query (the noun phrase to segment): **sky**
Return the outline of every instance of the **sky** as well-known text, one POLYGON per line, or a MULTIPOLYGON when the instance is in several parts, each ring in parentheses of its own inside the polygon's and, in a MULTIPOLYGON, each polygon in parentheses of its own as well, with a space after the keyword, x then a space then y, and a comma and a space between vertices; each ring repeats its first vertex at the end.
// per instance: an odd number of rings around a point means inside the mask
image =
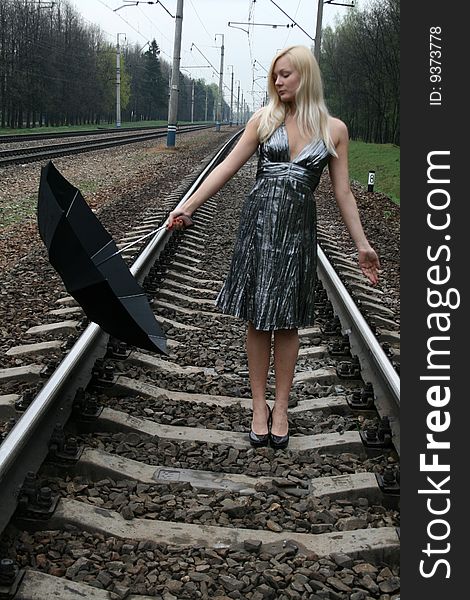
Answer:
MULTIPOLYGON (((232 73, 233 69, 233 91, 235 104, 240 84, 240 100, 242 96, 253 111, 261 105, 266 89, 266 75, 271 61, 278 49, 294 44, 312 45, 316 27, 317 0, 211 0, 184 0, 181 57, 180 69, 185 75, 218 85, 222 38, 224 43, 224 99, 230 105, 232 73), (292 18, 299 26, 285 27, 292 23, 292 18), (237 24, 250 22, 258 25, 237 24), (290 19, 280 9, 287 13, 290 19)), ((142 47, 155 38, 161 50, 161 58, 172 64, 175 20, 169 15, 176 15, 177 0, 163 0, 149 4, 124 0, 69 0, 86 23, 98 25, 105 34, 107 41, 115 43, 119 32, 121 44, 138 44, 142 47)), ((336 18, 342 18, 350 8, 324 3, 322 25, 334 26, 336 18)), ((365 6, 368 0, 356 0, 356 6, 365 6)), ((337 0, 346 4, 352 0, 337 0)))

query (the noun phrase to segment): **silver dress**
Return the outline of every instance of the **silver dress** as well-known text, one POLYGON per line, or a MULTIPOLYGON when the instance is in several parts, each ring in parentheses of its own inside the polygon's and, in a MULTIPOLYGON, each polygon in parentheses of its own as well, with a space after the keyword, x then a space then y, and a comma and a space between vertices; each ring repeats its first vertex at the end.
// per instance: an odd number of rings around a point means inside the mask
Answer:
POLYGON ((216 301, 217 307, 223 312, 251 321, 257 330, 271 330, 303 327, 313 324, 314 314, 314 292, 316 276, 316 212, 314 193, 323 170, 330 156, 323 140, 311 141, 291 162, 287 130, 282 123, 261 146, 255 185, 246 197, 242 209, 238 233, 228 274, 216 301))

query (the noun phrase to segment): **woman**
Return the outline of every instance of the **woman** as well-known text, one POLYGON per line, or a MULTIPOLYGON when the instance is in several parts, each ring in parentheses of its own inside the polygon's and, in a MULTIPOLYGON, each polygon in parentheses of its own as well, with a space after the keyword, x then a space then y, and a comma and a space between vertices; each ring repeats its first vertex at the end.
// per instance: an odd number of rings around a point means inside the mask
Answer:
POLYGON ((377 284, 379 264, 378 256, 365 237, 354 197, 350 189, 348 169, 348 132, 344 122, 330 116, 324 102, 320 71, 311 51, 305 46, 292 46, 281 51, 274 57, 268 75, 269 103, 252 116, 235 148, 185 203, 183 207, 170 213, 167 228, 180 228, 191 224, 191 214, 210 197, 217 193, 230 178, 243 166, 259 147, 260 153, 256 182, 243 207, 238 235, 228 275, 215 303, 224 312, 248 320, 246 347, 253 402, 252 427, 249 436, 250 442, 254 447, 270 445, 275 448, 285 448, 289 442, 287 407, 299 347, 298 328, 313 324, 314 291, 316 272, 316 219, 313 193, 327 163, 336 200, 343 219, 357 248, 359 265, 372 284, 377 284), (275 401, 272 413, 266 402, 265 395, 270 358, 272 337, 274 337, 275 401))

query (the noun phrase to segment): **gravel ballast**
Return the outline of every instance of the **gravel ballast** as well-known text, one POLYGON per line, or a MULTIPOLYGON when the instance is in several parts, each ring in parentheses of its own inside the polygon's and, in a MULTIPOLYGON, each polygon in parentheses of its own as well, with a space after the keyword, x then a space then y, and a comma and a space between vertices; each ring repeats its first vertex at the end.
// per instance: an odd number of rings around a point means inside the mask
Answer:
MULTIPOLYGON (((9 556, 25 567, 106 590, 126 599, 131 594, 143 594, 164 600, 208 599, 221 600, 399 600, 398 568, 378 560, 373 564, 339 552, 324 559, 289 542, 289 533, 338 535, 348 531, 398 527, 400 518, 395 503, 381 505, 364 497, 315 497, 311 487, 313 480, 368 473, 373 477, 395 469, 399 458, 389 448, 366 453, 361 442, 349 451, 312 448, 279 450, 230 445, 228 432, 245 437, 252 417, 246 405, 214 406, 161 396, 154 398, 90 386, 85 393, 108 410, 164 427, 208 430, 195 441, 134 430, 111 429, 101 419, 87 425, 70 424, 69 431, 80 445, 155 467, 201 470, 217 474, 244 475, 260 481, 248 492, 201 490, 187 482, 147 483, 103 475, 93 481, 73 471, 47 466, 40 472, 41 484, 68 501, 86 504, 85 510, 114 511, 130 525, 147 520, 275 532, 285 537, 284 546, 271 547, 254 538, 240 547, 222 545, 181 547, 161 543, 123 539, 66 525, 62 530, 17 533, 12 526, 0 540, 0 558, 9 556), (206 443, 208 433, 218 430, 224 435, 217 443, 206 443)), ((235 130, 224 129, 222 133, 207 131, 181 136, 176 151, 166 150, 162 141, 54 160, 65 176, 84 191, 87 200, 116 240, 175 187, 235 130)), ((245 347, 246 323, 220 315, 212 306, 202 307, 208 314, 190 315, 159 305, 158 289, 151 302, 156 315, 202 328, 191 333, 163 323, 168 339, 178 343, 162 361, 201 369, 197 374, 187 375, 134 360, 105 359, 117 376, 188 394, 202 393, 250 399, 245 347)), ((27 330, 36 324, 58 320, 47 312, 65 292, 61 281, 50 266, 31 212, 28 219, 1 229, 2 290, 0 367, 18 366, 31 362, 29 357, 5 356, 5 351, 15 345, 39 341, 27 330)), ((201 279, 223 280, 228 267, 244 195, 250 190, 256 173, 256 156, 215 196, 216 217, 207 227, 209 236, 201 255, 201 279)), ((387 305, 398 313, 398 208, 379 194, 370 195, 353 184, 364 226, 382 261, 383 272, 378 288, 385 292, 387 305)), ((346 438, 377 424, 377 415, 325 410, 289 414, 291 437, 331 435, 346 438)), ((289 402, 297 408, 312 399, 336 396, 345 399, 365 385, 360 379, 340 380, 333 375, 331 380, 296 384, 289 402)), ((342 250, 355 261, 355 253, 343 224, 339 222, 326 172, 316 193, 320 223, 334 234, 342 250)), ((38 187, 40 165, 25 165, 21 170, 7 170, 7 183, 0 183, 0 202, 20 203, 38 187)), ((337 360, 325 351, 324 358, 299 357, 297 373, 323 368, 333 371, 337 360)), ((321 314, 317 320, 320 329, 308 344, 327 348, 331 338, 320 330, 325 321, 321 314)), ((41 382, 7 386, 10 392, 40 388, 41 382)), ((268 399, 273 400, 274 377, 270 372, 268 399)), ((173 304, 198 310, 194 304, 175 299, 173 304)), ((51 364, 61 354, 47 355, 51 364)), ((71 335, 60 335, 65 342, 71 335)))

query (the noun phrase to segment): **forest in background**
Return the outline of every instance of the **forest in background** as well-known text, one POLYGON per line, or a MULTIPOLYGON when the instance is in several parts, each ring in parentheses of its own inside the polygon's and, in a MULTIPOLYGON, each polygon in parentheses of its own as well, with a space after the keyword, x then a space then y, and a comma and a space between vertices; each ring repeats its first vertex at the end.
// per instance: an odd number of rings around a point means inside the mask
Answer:
MULTIPOLYGON (((77 12, 64 0, 57 0, 52 8, 44 8, 32 0, 1 0, 0 5, 0 127, 12 128, 110 123, 116 119, 116 46, 105 40, 105 36, 99 27, 86 24, 77 12)), ((168 115, 169 85, 171 64, 161 59, 158 43, 154 39, 144 50, 136 46, 121 46, 120 76, 121 80, 121 121, 166 120, 168 115)), ((214 120, 214 109, 218 95, 218 86, 194 79, 180 73, 178 116, 181 121, 191 121, 192 96, 194 84, 193 121, 214 120)))
MULTIPOLYGON (((112 123, 116 113, 116 46, 107 41, 99 27, 87 24, 66 0, 57 0, 52 8, 44 8, 32 0, 1 0, 0 5, 0 128, 11 128, 112 123)), ((370 142, 399 144, 399 0, 376 0, 366 10, 348 9, 335 28, 327 27, 323 32, 320 63, 324 81, 326 99, 331 113, 348 123, 351 138, 370 142)), ((121 47, 121 117, 123 122, 167 119, 171 65, 161 58, 157 40, 141 49, 137 45, 121 47)), ((195 121, 214 120, 219 86, 190 78, 181 72, 180 76, 178 121, 195 121)), ((228 119, 229 107, 225 101, 223 107, 224 116, 228 119)))
POLYGON ((347 10, 341 22, 333 29, 329 27, 323 30, 320 64, 324 82, 326 99, 330 112, 347 123, 351 138, 367 142, 400 144, 400 23, 399 0, 376 0, 365 10, 347 10))

